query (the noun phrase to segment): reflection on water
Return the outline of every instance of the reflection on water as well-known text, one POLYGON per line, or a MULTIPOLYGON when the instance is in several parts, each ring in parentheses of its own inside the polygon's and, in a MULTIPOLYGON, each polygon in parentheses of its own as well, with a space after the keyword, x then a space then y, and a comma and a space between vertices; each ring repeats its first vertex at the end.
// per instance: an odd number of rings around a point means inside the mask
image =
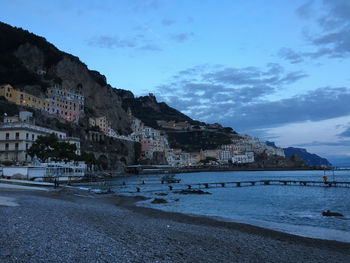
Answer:
MULTIPOLYGON (((219 217, 223 219, 249 223, 295 234, 346 241, 350 242, 350 188, 266 185, 245 187, 223 187, 205 189, 212 195, 181 195, 172 192, 177 189, 186 189, 187 184, 254 180, 273 179, 322 181, 323 171, 266 171, 262 172, 210 172, 175 175, 181 180, 180 184, 173 184, 174 190, 169 192, 168 185, 160 182, 161 175, 148 175, 120 178, 112 182, 115 192, 134 195, 138 186, 142 195, 156 197, 158 193, 168 193, 161 198, 167 199, 168 204, 153 205, 148 201, 142 202, 141 205, 154 207, 158 209, 200 215, 219 217), (345 217, 325 217, 321 215, 324 210, 336 211, 342 213, 345 217), (126 185, 122 187, 124 181, 126 185), (143 180, 145 184, 141 184, 143 180)), ((335 172, 334 179, 332 173, 327 174, 330 180, 350 182, 350 171, 335 172)))

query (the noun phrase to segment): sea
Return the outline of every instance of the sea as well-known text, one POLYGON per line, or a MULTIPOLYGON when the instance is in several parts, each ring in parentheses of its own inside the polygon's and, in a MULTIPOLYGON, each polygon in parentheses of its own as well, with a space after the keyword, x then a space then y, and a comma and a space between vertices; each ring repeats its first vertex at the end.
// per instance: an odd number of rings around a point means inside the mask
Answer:
MULTIPOLYGON (((171 212, 177 212, 192 215, 213 217, 218 220, 243 223, 306 237, 316 238, 346 242, 350 242, 350 187, 335 187, 288 185, 266 185, 244 186, 239 187, 231 185, 205 188, 201 186, 201 190, 211 193, 202 195, 192 194, 183 195, 177 191, 187 189, 187 185, 193 185, 197 183, 207 183, 264 180, 290 180, 323 181, 324 171, 316 170, 307 171, 237 171, 215 172, 184 173, 176 174, 174 178, 182 180, 178 183, 161 183, 162 174, 126 176, 108 182, 116 193, 130 196, 141 195, 151 198, 145 201, 138 202, 138 205, 171 212), (344 217, 323 217, 322 212, 327 210, 342 213, 344 217), (164 198, 168 203, 158 204, 152 204, 153 198, 164 198), (174 188, 169 191, 169 184, 174 188), (136 192, 138 187, 141 192, 136 192)), ((350 182, 350 170, 346 171, 326 171, 328 181, 350 182)), ((198 189, 198 186, 193 186, 192 189, 198 189)))

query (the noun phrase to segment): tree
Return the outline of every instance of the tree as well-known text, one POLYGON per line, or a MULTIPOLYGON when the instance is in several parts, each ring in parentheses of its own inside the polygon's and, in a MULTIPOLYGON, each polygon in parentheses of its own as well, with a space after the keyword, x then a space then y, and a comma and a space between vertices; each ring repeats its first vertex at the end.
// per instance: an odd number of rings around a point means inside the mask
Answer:
POLYGON ((88 153, 84 151, 83 151, 80 157, 79 158, 80 161, 84 161, 88 166, 91 170, 92 165, 97 165, 101 163, 100 161, 96 159, 93 153, 88 153))
POLYGON ((76 144, 71 144, 67 142, 60 142, 55 134, 51 134, 47 136, 38 136, 38 138, 26 152, 32 157, 37 156, 41 162, 46 162, 50 158, 55 161, 64 161, 77 160, 78 156, 75 154, 76 148, 76 144))

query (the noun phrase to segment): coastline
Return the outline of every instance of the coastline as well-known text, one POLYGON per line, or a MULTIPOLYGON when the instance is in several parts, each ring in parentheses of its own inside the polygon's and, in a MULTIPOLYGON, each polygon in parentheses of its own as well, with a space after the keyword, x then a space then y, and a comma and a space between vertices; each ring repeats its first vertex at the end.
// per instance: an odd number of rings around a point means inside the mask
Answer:
POLYGON ((8 189, 1 191, 0 195, 12 199, 20 205, 15 207, 0 206, 0 247, 4 248, 0 254, 0 262, 24 262, 30 260, 42 262, 50 260, 61 262, 67 261, 96 262, 100 261, 115 262, 129 262, 133 261, 144 262, 191 262, 195 261, 210 262, 230 262, 234 261, 253 262, 271 261, 278 262, 345 262, 350 260, 350 243, 301 237, 285 233, 245 224, 220 221, 209 217, 185 215, 180 213, 165 212, 151 208, 136 206, 135 202, 146 199, 142 197, 129 197, 113 195, 98 195, 78 190, 64 189, 48 191, 20 190, 8 189))
MULTIPOLYGON (((172 172, 177 173, 186 173, 209 172, 216 172, 239 171, 325 171, 323 170, 329 171, 333 169, 331 168, 315 167, 291 167, 287 168, 278 167, 274 168, 268 167, 270 168, 248 167, 215 167, 197 168, 193 168, 189 167, 191 168, 176 169, 172 170, 172 172)), ((158 170, 152 169, 149 171, 146 169, 142 170, 137 173, 128 172, 124 172, 125 175, 137 175, 158 174, 162 174, 166 172, 168 170, 164 170, 162 169, 158 170)))

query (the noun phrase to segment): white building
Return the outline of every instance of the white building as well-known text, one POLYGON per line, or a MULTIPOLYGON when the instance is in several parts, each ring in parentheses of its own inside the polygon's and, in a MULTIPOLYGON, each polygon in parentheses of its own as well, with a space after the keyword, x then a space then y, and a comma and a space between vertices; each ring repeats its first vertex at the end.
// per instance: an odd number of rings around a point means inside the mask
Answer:
POLYGON ((67 137, 65 132, 62 132, 38 126, 33 124, 34 122, 33 117, 31 112, 25 111, 21 111, 19 115, 13 116, 4 116, 4 123, 0 124, 0 161, 23 162, 28 162, 32 161, 31 157, 27 154, 27 150, 31 147, 33 143, 37 140, 38 136, 46 136, 51 134, 55 134, 59 140, 67 142, 71 144, 75 144, 77 148, 76 153, 78 155, 80 155, 80 139, 73 137, 67 137))
POLYGON ((250 163, 254 162, 254 153, 252 152, 246 152, 245 154, 241 154, 235 155, 232 157, 232 163, 250 163))
POLYGON ((66 133, 45 128, 34 125, 29 123, 19 122, 14 122, 12 123, 4 123, 0 125, 0 161, 27 162, 31 161, 31 158, 26 152, 36 140, 40 136, 45 136, 49 135, 53 133, 60 139, 66 139, 66 133))

